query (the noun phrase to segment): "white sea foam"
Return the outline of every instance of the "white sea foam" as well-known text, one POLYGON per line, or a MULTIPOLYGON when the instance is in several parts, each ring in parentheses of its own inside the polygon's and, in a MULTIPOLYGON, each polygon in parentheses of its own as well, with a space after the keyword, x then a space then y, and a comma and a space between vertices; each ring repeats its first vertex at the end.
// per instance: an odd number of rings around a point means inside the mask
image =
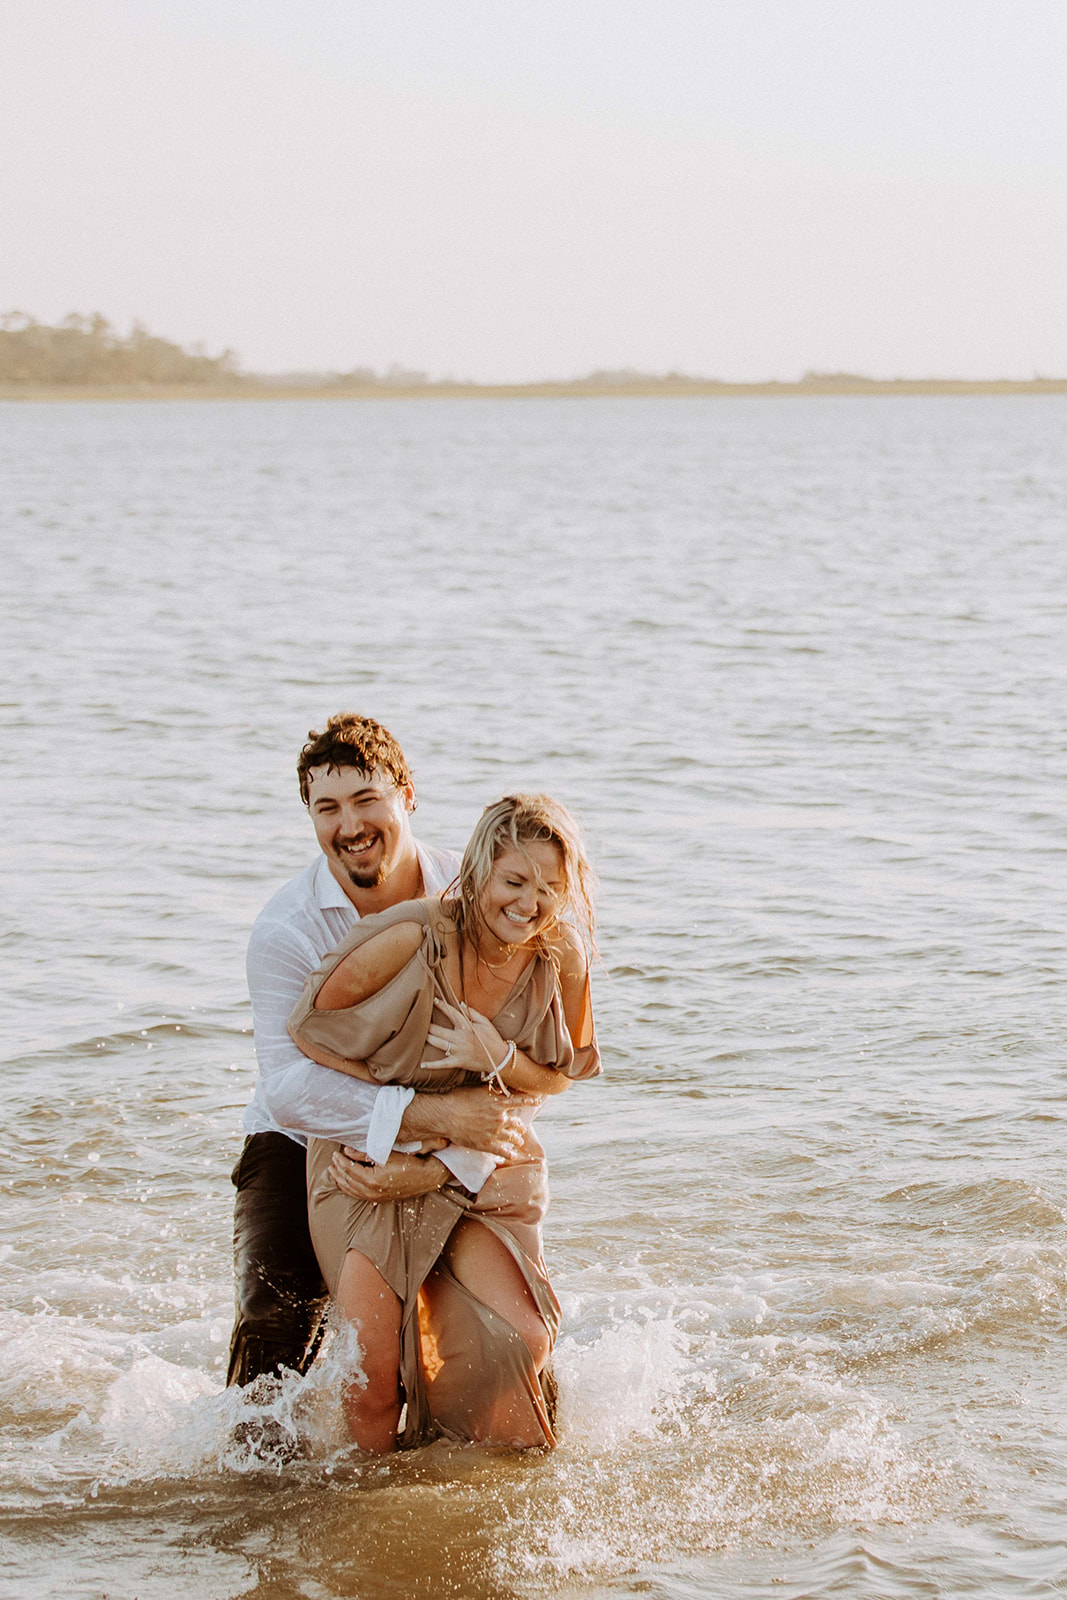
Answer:
POLYGON ((350 1328, 335 1333, 309 1374, 262 1380, 246 1389, 228 1389, 196 1369, 181 1367, 151 1354, 139 1358, 112 1384, 99 1418, 99 1427, 109 1457, 93 1488, 165 1476, 197 1476, 207 1472, 280 1472, 302 1458, 324 1459, 351 1453, 340 1406, 343 1386, 361 1376, 358 1335, 350 1328))
POLYGON ((566 1336, 559 1342, 553 1359, 560 1390, 559 1425, 570 1448, 600 1451, 615 1449, 630 1439, 651 1438, 666 1421, 676 1418, 690 1364, 687 1358, 687 1339, 671 1321, 650 1318, 608 1328, 590 1343, 582 1344, 566 1336))
MULTIPOLYGON (((616 1576, 646 1561, 670 1560, 680 1552, 727 1550, 741 1542, 773 1542, 790 1532, 811 1535, 856 1522, 902 1523, 949 1504, 961 1491, 957 1473, 908 1440, 875 1395, 863 1387, 820 1371, 813 1361, 801 1370, 724 1351, 713 1333, 694 1358, 693 1341, 671 1320, 645 1319, 614 1325, 588 1344, 561 1340, 556 1364, 561 1384, 561 1446, 497 1558, 500 1581, 514 1581, 518 1574, 553 1580, 616 1576), (723 1354, 732 1377, 715 1370, 723 1354)), ((779 1354, 770 1340, 763 1353, 779 1354)))

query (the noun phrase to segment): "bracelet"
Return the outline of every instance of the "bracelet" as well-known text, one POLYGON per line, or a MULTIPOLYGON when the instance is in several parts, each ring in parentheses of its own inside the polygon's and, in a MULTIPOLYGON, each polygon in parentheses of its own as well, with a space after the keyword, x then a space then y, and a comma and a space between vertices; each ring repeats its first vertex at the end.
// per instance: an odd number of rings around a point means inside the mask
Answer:
POLYGON ((488 1049, 482 1040, 476 1035, 479 1045, 489 1064, 489 1069, 481 1075, 484 1083, 489 1084, 495 1083, 500 1093, 505 1095, 509 1092, 500 1075, 505 1070, 512 1064, 517 1052, 515 1040, 509 1041, 504 1055, 499 1064, 494 1064, 488 1049))
POLYGON ((512 1040, 504 1053, 504 1058, 498 1062, 498 1066, 493 1066, 493 1058, 486 1049, 486 1056, 490 1056, 490 1070, 484 1075, 486 1083, 496 1083, 502 1094, 507 1094, 507 1086, 500 1072, 505 1072, 515 1058, 515 1040, 512 1040))
POLYGON ((494 1075, 499 1076, 500 1073, 511 1066, 515 1058, 517 1052, 517 1048, 514 1040, 509 1042, 505 1055, 499 1063, 494 1067, 494 1075))

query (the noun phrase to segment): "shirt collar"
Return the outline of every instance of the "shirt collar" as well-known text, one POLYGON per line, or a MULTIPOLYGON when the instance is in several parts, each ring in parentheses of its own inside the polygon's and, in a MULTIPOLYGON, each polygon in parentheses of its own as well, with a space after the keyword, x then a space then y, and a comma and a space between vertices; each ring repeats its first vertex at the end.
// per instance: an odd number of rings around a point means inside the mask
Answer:
POLYGON ((313 887, 315 901, 321 909, 331 908, 346 909, 352 912, 356 909, 330 871, 328 862, 324 854, 320 854, 316 866, 313 887))
POLYGON ((432 852, 416 838, 415 843, 421 871, 424 897, 430 898, 442 892, 454 875, 449 862, 441 863, 438 853, 432 852))

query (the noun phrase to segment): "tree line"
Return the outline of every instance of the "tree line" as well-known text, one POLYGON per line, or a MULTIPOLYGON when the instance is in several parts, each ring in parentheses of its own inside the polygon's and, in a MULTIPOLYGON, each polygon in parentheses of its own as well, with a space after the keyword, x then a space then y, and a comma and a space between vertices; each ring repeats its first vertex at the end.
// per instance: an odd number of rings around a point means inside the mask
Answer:
POLYGON ((137 322, 123 338, 100 313, 84 316, 73 312, 54 327, 40 322, 21 312, 0 314, 0 383, 69 386, 142 384, 191 385, 231 384, 241 379, 235 354, 229 348, 216 357, 208 356, 198 344, 188 349, 150 333, 137 322))

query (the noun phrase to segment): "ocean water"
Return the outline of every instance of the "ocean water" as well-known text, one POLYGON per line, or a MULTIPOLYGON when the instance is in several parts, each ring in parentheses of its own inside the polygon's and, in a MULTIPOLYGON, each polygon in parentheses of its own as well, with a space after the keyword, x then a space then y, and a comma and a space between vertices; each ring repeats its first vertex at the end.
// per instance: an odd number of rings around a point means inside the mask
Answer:
POLYGON ((1026 397, 666 401, 3 404, 0 408, 4 1089, 0 1221, 0 1593, 23 1600, 228 1600, 593 1597, 1045 1597, 1067 1592, 1067 915, 1067 646, 1067 400, 1026 397), (221 1386, 232 1312, 229 1176, 254 1067, 242 951, 256 910, 314 851, 292 772, 305 731, 341 707, 373 712, 400 736, 418 776, 422 836, 461 845, 483 805, 515 784, 551 790, 582 816, 602 883, 597 1013, 606 1071, 544 1111, 554 1193, 545 1250, 566 1315, 558 1349, 563 1443, 550 1456, 442 1446, 368 1463, 345 1447, 337 1403, 340 1348, 261 1403, 299 1433, 305 1454, 290 1464, 252 1459, 233 1430, 256 1406, 221 1386))

